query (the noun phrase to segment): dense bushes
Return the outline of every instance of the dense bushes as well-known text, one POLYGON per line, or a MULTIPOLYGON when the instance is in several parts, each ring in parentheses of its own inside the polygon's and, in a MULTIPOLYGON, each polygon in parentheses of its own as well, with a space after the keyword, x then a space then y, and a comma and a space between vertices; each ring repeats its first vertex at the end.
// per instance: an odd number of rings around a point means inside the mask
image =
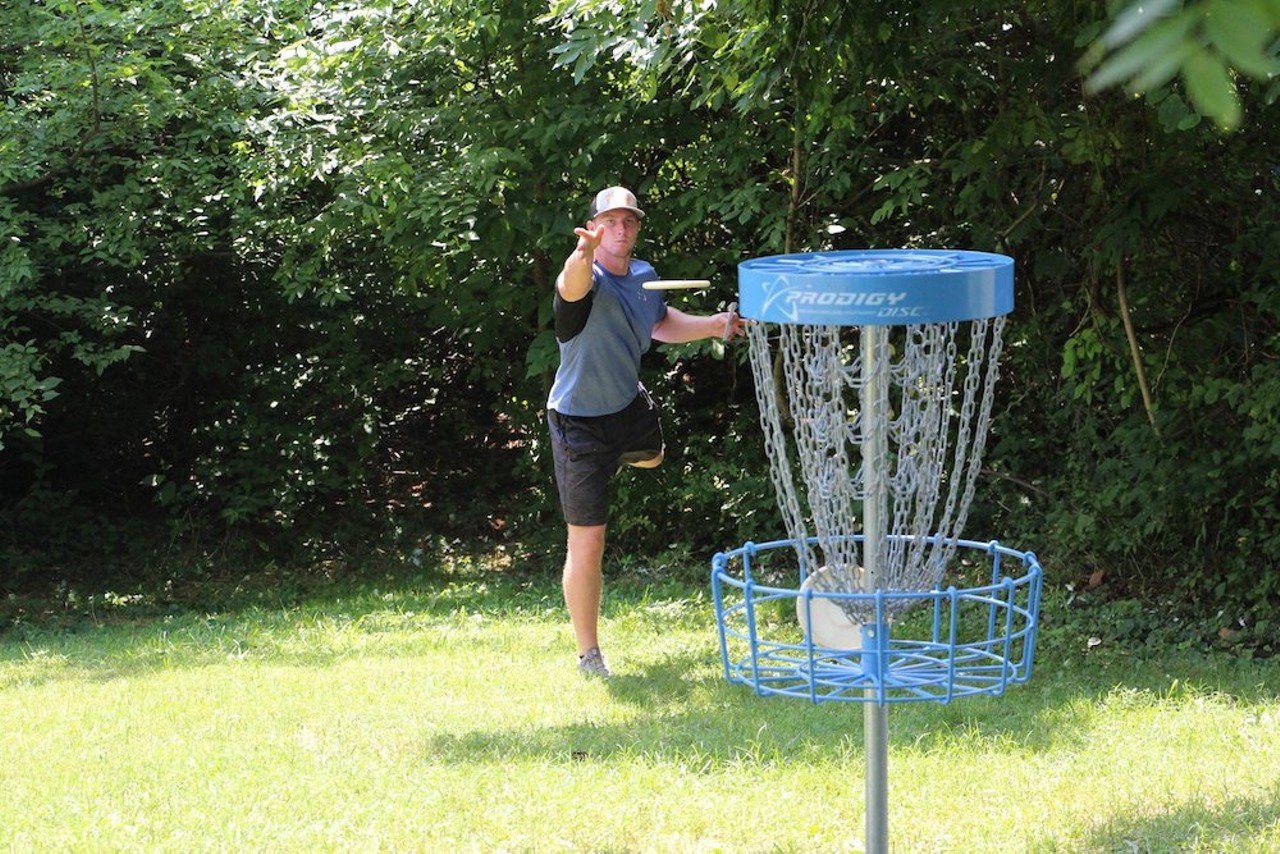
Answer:
MULTIPOLYGON (((640 252, 668 276, 709 276, 718 286, 688 307, 709 310, 732 299, 738 260, 786 250, 875 246, 959 246, 1008 252, 1018 260, 1018 290, 998 415, 973 524, 1040 550, 1060 582, 1091 576, 1124 591, 1170 592, 1253 627, 1280 587, 1280 473, 1280 247, 1274 85, 1242 81, 1242 129, 1226 136, 1202 119, 1177 78, 1136 99, 1111 92, 1085 96, 1077 60, 1108 18, 1102 3, 955 7, 743 2, 726 7, 582 2, 545 6, 513 0, 347 3, 151 3, 122 8, 62 0, 1 10, 0 84, 6 95, 0 141, 0 475, 8 561, 40 575, 49 548, 82 553, 160 529, 168 542, 250 541, 287 554, 378 542, 406 552, 433 535, 507 537, 552 554, 559 539, 540 412, 556 353, 548 327, 550 288, 591 188, 622 181, 637 188, 650 211, 640 252)), ((620 480, 614 544, 643 555, 675 547, 703 553, 777 530, 743 353, 704 344, 661 349, 646 359, 646 377, 666 406, 670 462, 659 475, 620 480)))

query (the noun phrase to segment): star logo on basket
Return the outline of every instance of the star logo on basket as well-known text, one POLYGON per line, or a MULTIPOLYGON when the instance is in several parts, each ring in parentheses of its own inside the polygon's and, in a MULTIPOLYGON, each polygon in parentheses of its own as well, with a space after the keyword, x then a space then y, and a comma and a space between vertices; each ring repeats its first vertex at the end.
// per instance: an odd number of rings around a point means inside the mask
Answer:
POLYGON ((909 295, 904 291, 823 291, 804 288, 798 284, 792 284, 785 276, 781 276, 765 288, 766 296, 761 313, 768 313, 775 305, 786 318, 793 321, 799 317, 799 307, 831 307, 835 308, 862 307, 876 310, 875 314, 880 317, 909 317, 918 313, 921 308, 900 305, 909 295))

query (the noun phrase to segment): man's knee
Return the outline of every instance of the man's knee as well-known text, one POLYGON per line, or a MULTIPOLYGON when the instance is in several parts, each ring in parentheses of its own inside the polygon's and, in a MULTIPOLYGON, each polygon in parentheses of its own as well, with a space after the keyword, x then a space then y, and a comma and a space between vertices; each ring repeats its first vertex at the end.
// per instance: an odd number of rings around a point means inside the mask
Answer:
POLYGON ((570 560, 579 559, 585 559, 590 560, 602 554, 605 542, 606 525, 580 525, 568 524, 567 544, 570 560))

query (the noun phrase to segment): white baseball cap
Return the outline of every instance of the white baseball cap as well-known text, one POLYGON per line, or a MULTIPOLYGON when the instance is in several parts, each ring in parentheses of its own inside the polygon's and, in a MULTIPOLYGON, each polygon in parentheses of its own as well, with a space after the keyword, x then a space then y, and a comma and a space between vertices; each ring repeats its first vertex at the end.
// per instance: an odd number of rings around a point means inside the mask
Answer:
POLYGON ((591 204, 588 219, 594 219, 602 212, 618 209, 626 209, 632 211, 642 220, 645 216, 644 211, 639 208, 635 195, 629 190, 620 186, 613 186, 605 189, 596 194, 591 204))

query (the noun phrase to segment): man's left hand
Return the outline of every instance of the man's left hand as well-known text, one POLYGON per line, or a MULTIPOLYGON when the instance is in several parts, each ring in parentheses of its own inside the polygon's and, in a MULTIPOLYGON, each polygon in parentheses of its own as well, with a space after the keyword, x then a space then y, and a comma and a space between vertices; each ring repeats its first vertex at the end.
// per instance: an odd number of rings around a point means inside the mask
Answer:
POLYGON ((722 330, 721 337, 727 341, 745 334, 745 322, 735 310, 730 309, 713 316, 722 330))

